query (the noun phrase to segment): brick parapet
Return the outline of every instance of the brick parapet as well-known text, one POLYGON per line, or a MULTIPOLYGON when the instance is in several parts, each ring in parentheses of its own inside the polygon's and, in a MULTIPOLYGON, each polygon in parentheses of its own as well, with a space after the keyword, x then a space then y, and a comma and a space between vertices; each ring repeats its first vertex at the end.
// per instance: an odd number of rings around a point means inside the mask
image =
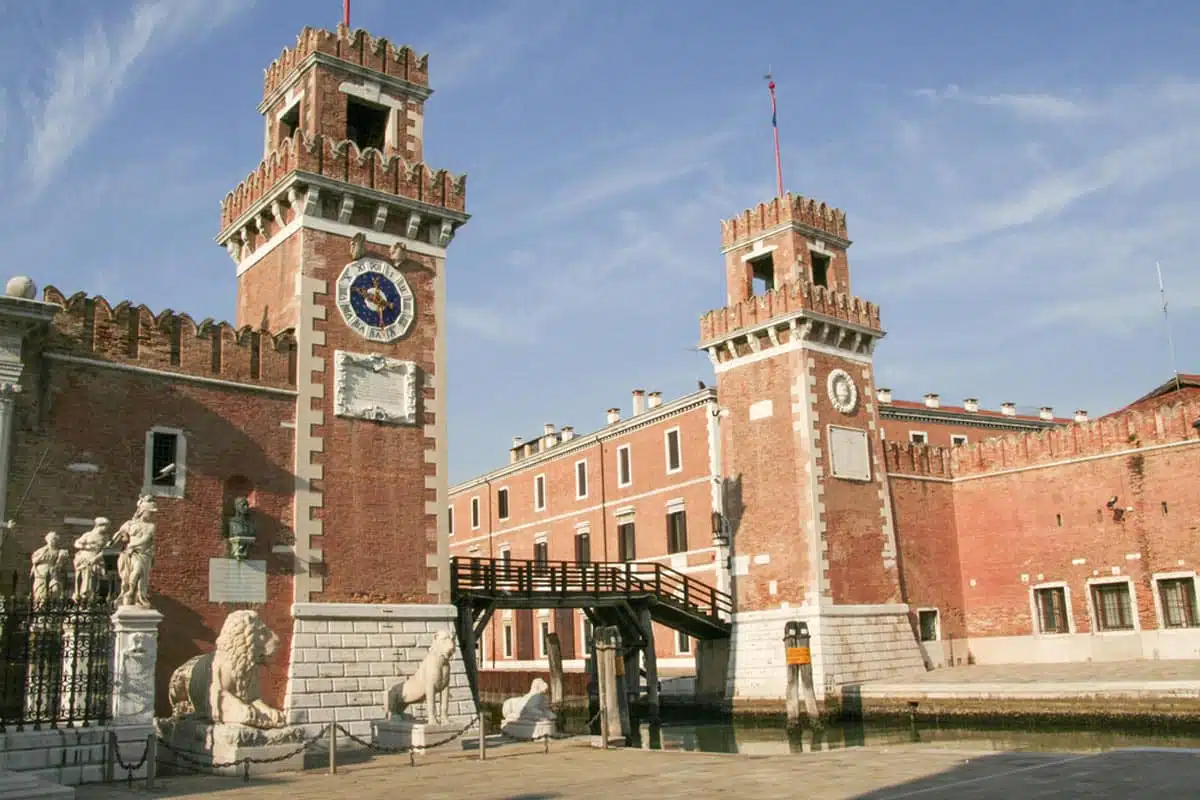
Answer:
POLYGON ((422 162, 409 164, 399 155, 388 156, 374 148, 361 149, 349 139, 337 140, 321 134, 309 135, 299 130, 270 153, 248 177, 226 196, 221 207, 221 230, 225 231, 292 172, 305 172, 456 212, 465 213, 466 174, 455 175, 446 170, 434 170, 422 162))
POLYGON ((813 199, 787 193, 782 198, 778 197, 746 210, 737 216, 722 221, 722 245, 728 247, 785 223, 797 223, 845 240, 847 236, 846 212, 813 199))
POLYGON ((314 53, 321 53, 376 72, 382 73, 421 87, 428 87, 428 54, 418 54, 408 46, 398 46, 382 37, 374 37, 362 29, 351 30, 341 26, 333 31, 305 26, 298 36, 295 47, 285 49, 264 71, 264 99, 268 98, 283 85, 306 59, 314 53))
POLYGON ((168 309, 156 314, 146 307, 125 301, 113 307, 103 296, 89 296, 81 292, 68 297, 52 286, 44 290, 44 301, 63 307, 52 322, 43 345, 46 352, 194 376, 276 388, 295 388, 295 338, 291 329, 273 333, 248 326, 236 328, 228 323, 206 319, 197 324, 188 314, 178 314, 168 309))
POLYGON ((1164 404, 1152 409, 1136 409, 1089 421, 1036 431, 1008 434, 946 449, 927 445, 892 442, 885 443, 885 457, 887 472, 899 476, 937 477, 953 479, 1030 467, 1184 441, 1195 436, 1193 424, 1200 416, 1200 398, 1185 398, 1164 404))
POLYGON ((701 342, 710 342, 737 330, 765 323, 772 319, 800 311, 809 311, 876 331, 882 331, 879 306, 855 296, 814 285, 808 281, 797 281, 723 308, 712 310, 701 316, 701 342))

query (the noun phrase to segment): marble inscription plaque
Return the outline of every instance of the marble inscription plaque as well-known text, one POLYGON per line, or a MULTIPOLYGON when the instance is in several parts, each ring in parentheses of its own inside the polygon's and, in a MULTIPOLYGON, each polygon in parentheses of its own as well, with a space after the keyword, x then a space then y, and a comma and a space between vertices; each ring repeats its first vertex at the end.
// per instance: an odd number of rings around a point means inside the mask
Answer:
POLYGON ((413 362, 389 358, 378 354, 363 354, 335 351, 335 412, 336 416, 364 419, 382 423, 414 425, 417 419, 417 365, 413 362))
POLYGON ((233 559, 211 558, 209 570, 209 601, 217 603, 265 603, 267 599, 266 560, 246 560, 240 561, 233 559))
POLYGON ((828 433, 829 448, 831 457, 831 469, 833 477, 850 480, 861 481, 871 481, 870 454, 867 430, 840 427, 830 425, 828 433))

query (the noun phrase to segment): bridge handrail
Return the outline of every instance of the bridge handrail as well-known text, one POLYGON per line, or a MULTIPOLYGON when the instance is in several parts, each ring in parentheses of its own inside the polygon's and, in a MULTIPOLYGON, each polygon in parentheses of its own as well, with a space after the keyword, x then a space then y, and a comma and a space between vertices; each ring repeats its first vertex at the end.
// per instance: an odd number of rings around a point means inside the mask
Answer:
POLYGON ((451 557, 451 584, 453 593, 476 591, 512 593, 525 595, 578 593, 589 594, 651 594, 660 601, 715 618, 733 613, 732 597, 710 585, 659 562, 588 562, 523 560, 468 557, 451 557))

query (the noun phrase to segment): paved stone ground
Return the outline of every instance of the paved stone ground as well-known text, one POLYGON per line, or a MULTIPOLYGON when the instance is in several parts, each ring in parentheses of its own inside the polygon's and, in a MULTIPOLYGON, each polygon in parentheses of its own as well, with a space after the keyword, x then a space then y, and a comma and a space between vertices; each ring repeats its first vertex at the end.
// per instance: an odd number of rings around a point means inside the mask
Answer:
POLYGON ((1008 665, 979 665, 943 668, 886 681, 871 682, 872 686, 895 684, 911 685, 921 683, 939 684, 1002 683, 1021 683, 1164 682, 1185 682, 1200 681, 1200 660, 1143 660, 1119 662, 1060 663, 1008 665))
POLYGON ((155 792, 119 785, 78 787, 78 800, 127 800, 150 797, 212 798, 216 800, 381 800, 399 797, 510 800, 641 798, 664 800, 723 797, 898 800, 902 798, 1098 798, 1193 796, 1200 779, 1200 752, 1152 750, 1065 754, 988 752, 964 743, 960 746, 909 745, 762 757, 637 750, 602 751, 573 742, 556 742, 548 755, 538 746, 508 746, 491 750, 482 764, 474 753, 461 751, 420 757, 412 768, 406 756, 387 756, 365 763, 340 767, 338 776, 316 771, 254 778, 248 785, 239 779, 194 776, 161 778, 155 792))

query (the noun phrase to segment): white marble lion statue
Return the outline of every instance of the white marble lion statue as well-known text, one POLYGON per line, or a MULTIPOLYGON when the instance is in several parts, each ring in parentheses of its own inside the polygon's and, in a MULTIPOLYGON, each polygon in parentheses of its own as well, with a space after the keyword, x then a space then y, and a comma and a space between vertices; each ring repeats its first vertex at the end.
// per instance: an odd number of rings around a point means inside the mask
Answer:
POLYGON ((262 697, 259 681, 259 669, 277 653, 279 639, 253 610, 236 610, 227 616, 218 635, 213 652, 193 657, 175 670, 169 683, 168 693, 174 717, 192 715, 209 719, 214 723, 238 725, 263 729, 279 728, 286 724, 285 713, 266 704, 262 697))
POLYGON ((449 717, 451 661, 456 649, 454 638, 448 631, 438 631, 434 636, 430 649, 414 674, 402 681, 395 682, 387 691, 384 711, 386 715, 402 715, 409 706, 425 701, 427 722, 435 724, 448 724, 449 717))
POLYGON ((549 687, 546 681, 540 677, 535 677, 531 683, 529 692, 522 696, 512 697, 504 700, 502 707, 502 715, 504 722, 532 722, 553 721, 558 717, 551 708, 548 694, 549 687))

